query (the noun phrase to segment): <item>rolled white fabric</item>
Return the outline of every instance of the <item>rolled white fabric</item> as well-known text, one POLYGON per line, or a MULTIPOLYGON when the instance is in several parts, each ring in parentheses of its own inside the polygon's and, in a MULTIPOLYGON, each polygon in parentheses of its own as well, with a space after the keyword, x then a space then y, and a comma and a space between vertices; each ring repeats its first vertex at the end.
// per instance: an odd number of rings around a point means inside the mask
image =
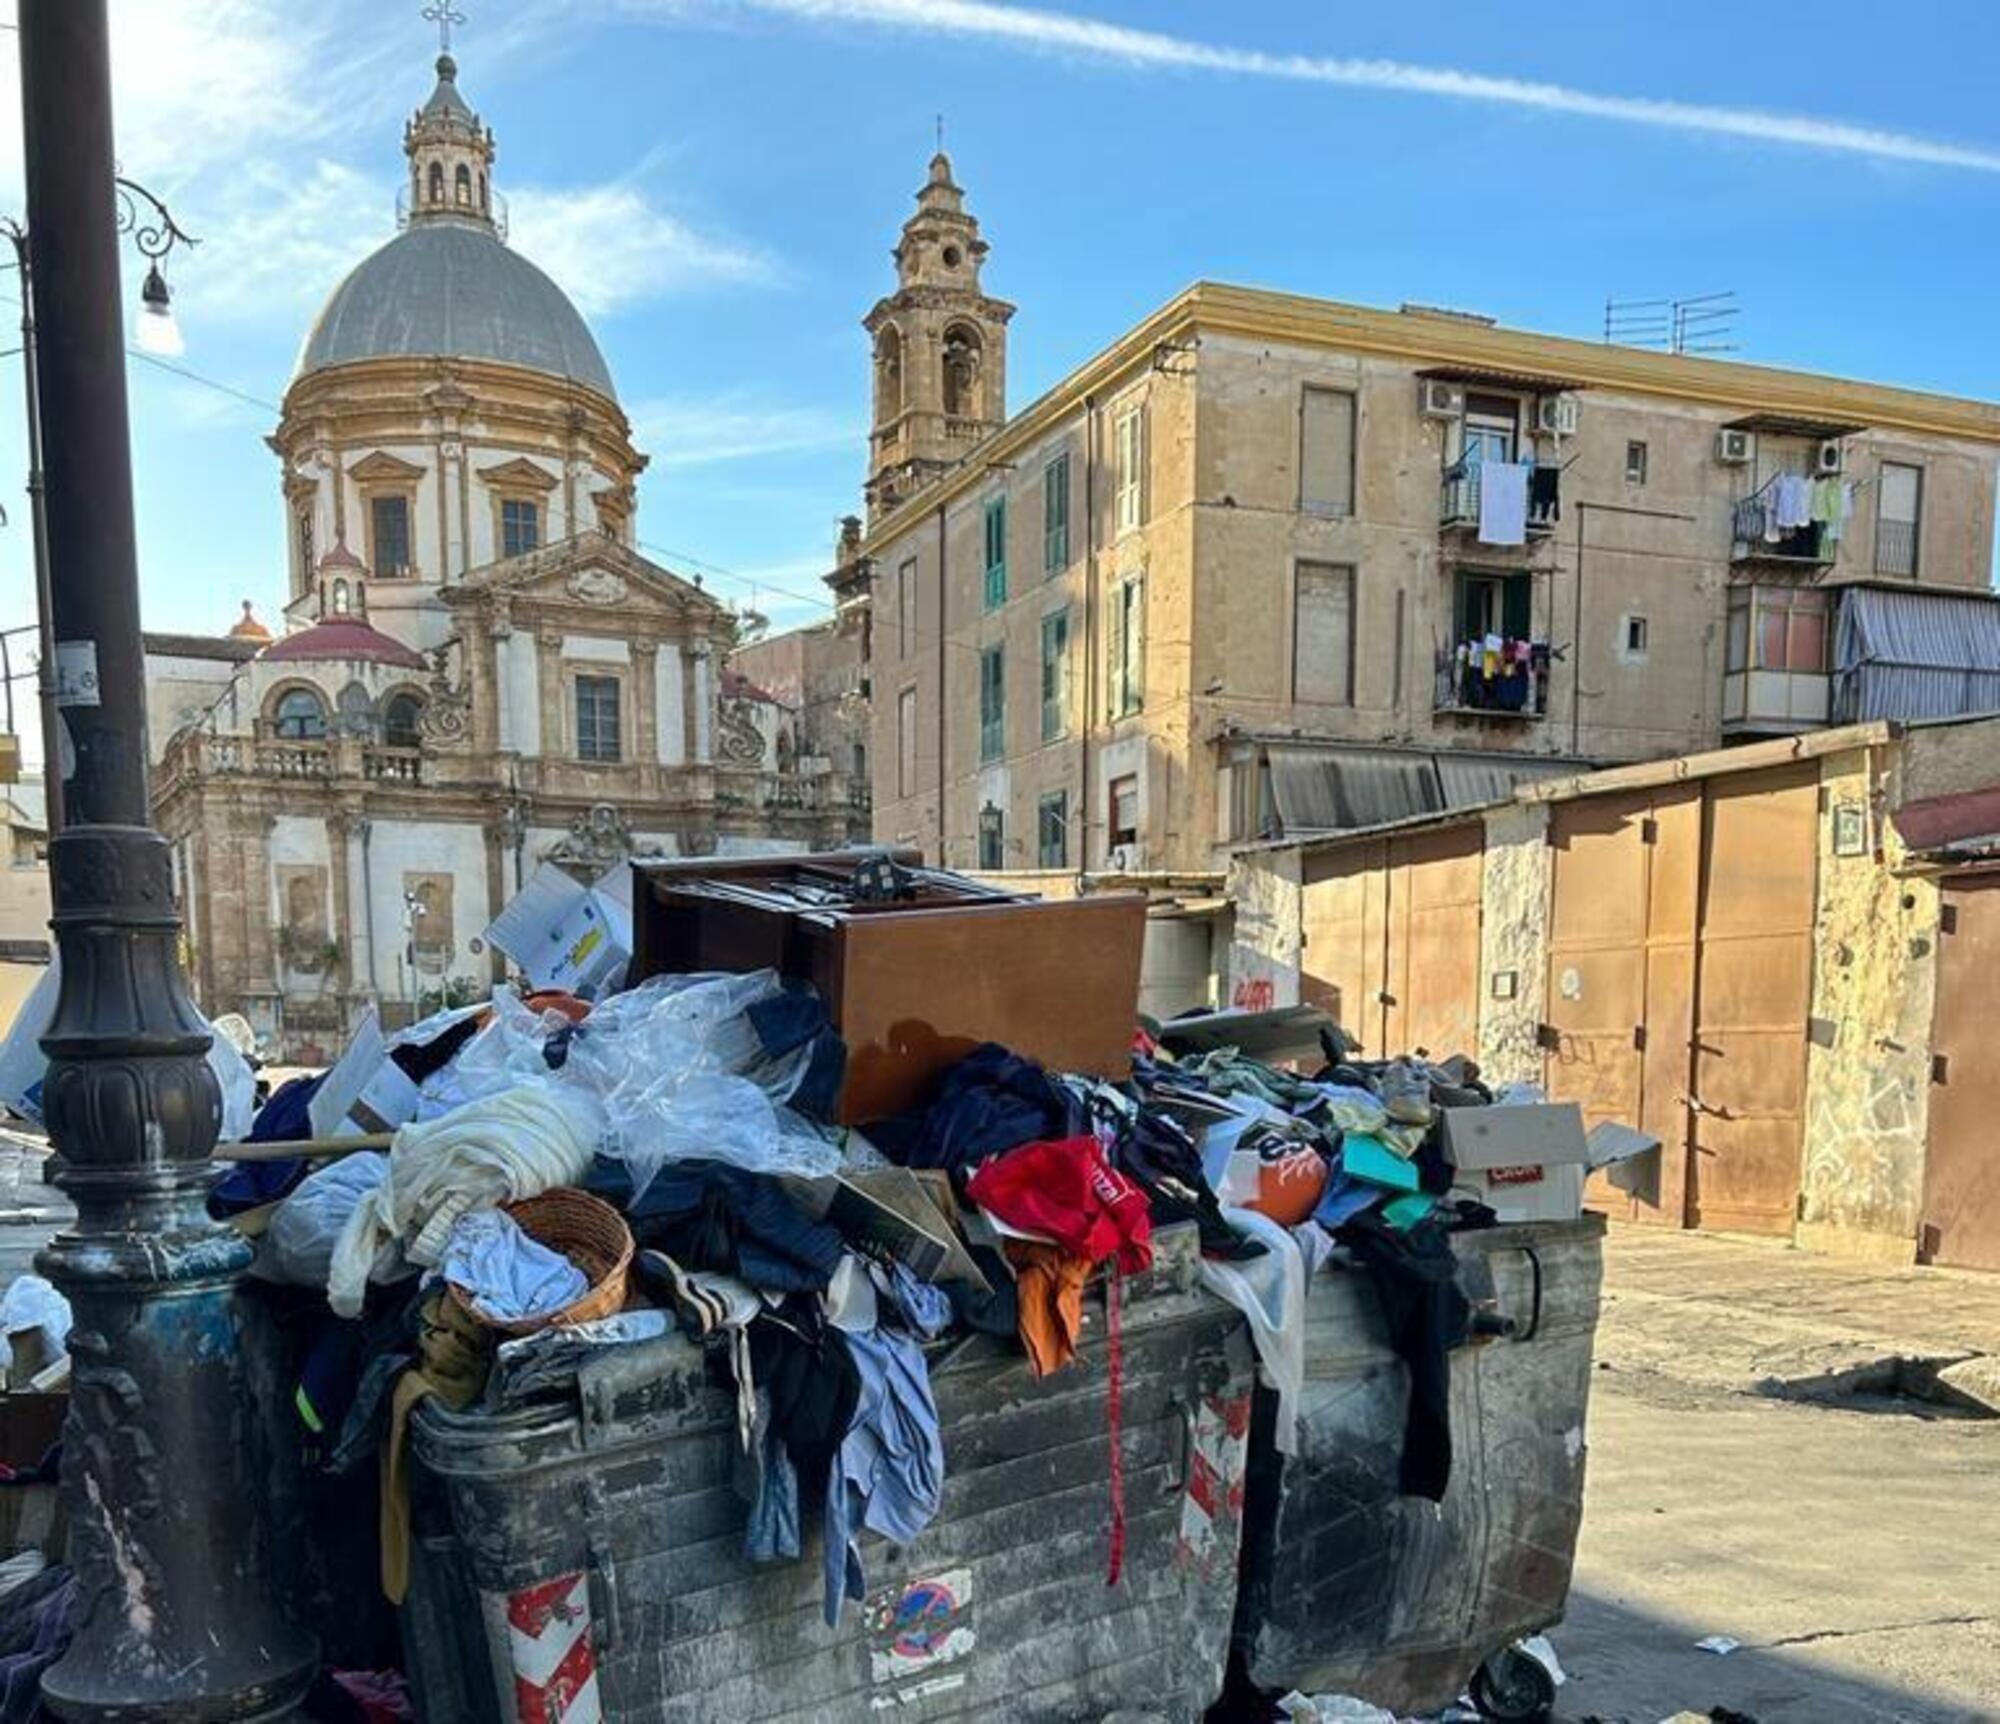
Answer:
POLYGON ((1264 1255, 1239 1262, 1203 1258, 1200 1269, 1205 1288, 1244 1312, 1263 1376, 1277 1394, 1273 1438, 1276 1451, 1287 1456, 1296 1452, 1296 1417, 1305 1375, 1304 1341, 1306 1288, 1305 1267, 1299 1244, 1281 1225, 1258 1212, 1225 1206, 1221 1214, 1234 1230, 1267 1246, 1264 1255))
POLYGON ((594 1097, 554 1083, 526 1084, 476 1099, 434 1120, 402 1127, 391 1146, 387 1176, 356 1206, 334 1250, 328 1278, 329 1304, 337 1314, 351 1318, 361 1312, 370 1271, 384 1245, 399 1244, 410 1262, 432 1267, 441 1260, 453 1223, 467 1211, 533 1196, 553 1187, 577 1183, 587 1170, 603 1135, 604 1116, 594 1097))

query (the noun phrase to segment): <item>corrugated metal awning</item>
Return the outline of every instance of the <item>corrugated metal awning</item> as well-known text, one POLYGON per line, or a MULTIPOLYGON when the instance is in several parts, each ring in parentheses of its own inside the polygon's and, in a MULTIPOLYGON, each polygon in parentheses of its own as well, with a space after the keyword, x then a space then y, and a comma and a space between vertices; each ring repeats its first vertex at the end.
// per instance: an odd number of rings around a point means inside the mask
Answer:
POLYGON ((1725 422, 1727 428, 1765 434, 1805 437, 1826 440, 1852 435, 1868 428, 1862 424, 1769 413, 1755 413, 1725 422))
POLYGON ((1581 390, 1587 386, 1575 378, 1535 372, 1466 364, 1429 366, 1417 372, 1420 377, 1473 385, 1489 385, 1500 388, 1529 390, 1539 394, 1550 394, 1581 390))
POLYGON ((1942 718, 2000 710, 2000 601, 1983 594, 1854 587, 1842 591, 1834 654, 1834 714, 1837 722, 1942 718))
POLYGON ((1577 773, 1579 763, 1499 753, 1457 753, 1353 747, 1271 744, 1268 749, 1273 797, 1283 830, 1288 837, 1372 827, 1505 801, 1518 782, 1577 773))

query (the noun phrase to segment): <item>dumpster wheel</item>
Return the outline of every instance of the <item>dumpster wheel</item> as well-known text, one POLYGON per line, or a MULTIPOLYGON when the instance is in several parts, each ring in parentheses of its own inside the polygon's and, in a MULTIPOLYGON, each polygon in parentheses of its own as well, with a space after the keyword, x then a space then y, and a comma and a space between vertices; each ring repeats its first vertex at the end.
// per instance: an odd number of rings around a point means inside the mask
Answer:
POLYGON ((1534 1724, 1547 1718, 1556 1698, 1556 1683, 1547 1668, 1531 1655, 1511 1645, 1491 1654, 1475 1671, 1470 1682, 1470 1696, 1482 1717, 1503 1724, 1534 1724))

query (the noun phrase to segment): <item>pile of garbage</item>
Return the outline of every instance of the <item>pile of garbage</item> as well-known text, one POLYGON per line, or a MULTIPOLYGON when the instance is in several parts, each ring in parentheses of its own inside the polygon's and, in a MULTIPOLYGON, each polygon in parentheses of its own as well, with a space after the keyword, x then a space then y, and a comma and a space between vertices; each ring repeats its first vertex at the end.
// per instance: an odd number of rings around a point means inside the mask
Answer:
MULTIPOLYGON (((744 1551, 759 1563, 799 1559, 807 1513, 823 1514, 826 1620, 864 1596, 861 1532, 908 1544, 938 1511, 947 1467, 928 1357, 953 1332, 1003 1336, 1041 1376, 1069 1367, 1083 1338, 1086 1286, 1104 1280, 1114 1348, 1118 1284, 1152 1264, 1156 1230, 1180 1226, 1198 1234, 1202 1284, 1243 1313, 1277 1404, 1276 1445, 1289 1454, 1304 1368, 1304 1305, 1309 1278, 1334 1257, 1371 1273, 1411 1385, 1400 1482, 1405 1493, 1441 1500, 1451 1468, 1447 1354, 1475 1333, 1475 1315, 1455 1281, 1448 1231, 1495 1220, 1446 1155, 1445 1118, 1497 1101, 1467 1059, 1360 1061, 1331 1033, 1308 1075, 1176 1029, 1137 1030, 1127 1081, 1055 1072, 992 1042, 945 1067, 907 1111, 857 1127, 836 1125, 848 1051, 809 985, 768 971, 656 976, 598 999, 507 989, 389 1036, 370 1018, 332 1070, 288 1083, 267 1100, 210 1205, 258 1241, 257 1275, 325 1294, 294 1402, 336 1472, 381 1465, 384 1591, 398 1599, 409 1580, 404 1433, 419 1402, 496 1412, 571 1393, 584 1361, 679 1330, 703 1344, 735 1398, 748 1500, 744 1551)), ((1124 1512, 1114 1483, 1110 1569, 1116 1580, 1124 1512)))

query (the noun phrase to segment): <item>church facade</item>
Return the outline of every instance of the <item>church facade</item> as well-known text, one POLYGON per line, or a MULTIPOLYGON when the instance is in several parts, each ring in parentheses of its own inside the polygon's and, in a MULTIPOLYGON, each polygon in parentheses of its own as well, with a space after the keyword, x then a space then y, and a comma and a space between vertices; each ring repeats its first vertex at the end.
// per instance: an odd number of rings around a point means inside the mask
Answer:
POLYGON ((737 634, 731 609, 637 549, 635 483, 645 465, 595 337, 556 284, 506 243, 504 203, 492 180, 496 141, 458 91, 456 63, 443 55, 432 95, 406 126, 398 234, 338 285, 307 337, 270 446, 280 461, 289 553, 284 629, 273 639, 246 614, 228 637, 148 637, 156 821, 174 846, 193 978, 208 1013, 243 1012, 275 1057, 307 1059, 335 1050, 358 1011, 375 1002, 390 1022, 485 988, 503 969, 481 937, 492 916, 545 860, 591 879, 637 855, 741 854, 835 846, 868 831, 866 778, 803 747, 796 711, 724 668, 737 634))

